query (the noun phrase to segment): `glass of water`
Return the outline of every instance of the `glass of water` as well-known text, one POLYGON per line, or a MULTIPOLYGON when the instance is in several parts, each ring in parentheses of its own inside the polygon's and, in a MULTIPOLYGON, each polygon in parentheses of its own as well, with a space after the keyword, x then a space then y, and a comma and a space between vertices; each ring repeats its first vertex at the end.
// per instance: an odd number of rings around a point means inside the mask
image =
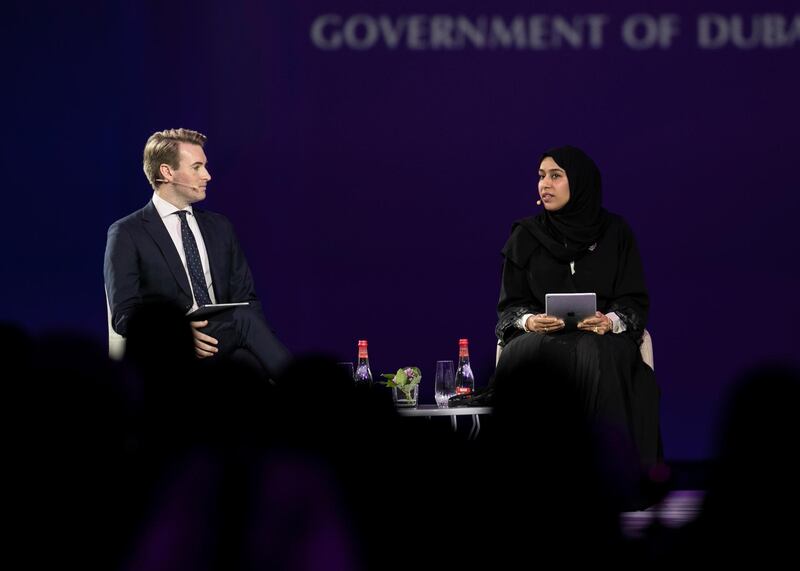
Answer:
POLYGON ((454 364, 452 360, 441 360, 436 362, 435 381, 434 385, 435 391, 435 400, 438 408, 448 408, 448 399, 456 394, 455 387, 455 379, 454 364))

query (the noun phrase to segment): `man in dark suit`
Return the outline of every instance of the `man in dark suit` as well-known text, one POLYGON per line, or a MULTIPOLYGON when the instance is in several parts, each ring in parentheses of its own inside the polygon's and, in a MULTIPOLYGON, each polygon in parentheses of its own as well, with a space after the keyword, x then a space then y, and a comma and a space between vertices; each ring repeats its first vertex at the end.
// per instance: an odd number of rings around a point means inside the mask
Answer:
POLYGON ((207 138, 198 132, 185 129, 173 129, 153 133, 144 148, 143 169, 154 191, 152 199, 145 207, 115 222, 109 227, 104 264, 104 278, 115 331, 125 337, 131 313, 147 302, 173 302, 187 312, 211 303, 249 302, 249 306, 230 308, 202 321, 191 321, 196 356, 201 359, 226 357, 252 366, 270 378, 275 378, 289 361, 291 356, 266 323, 256 293, 251 273, 230 222, 222 215, 193 208, 192 204, 205 199, 207 183, 211 180, 203 147, 207 138))

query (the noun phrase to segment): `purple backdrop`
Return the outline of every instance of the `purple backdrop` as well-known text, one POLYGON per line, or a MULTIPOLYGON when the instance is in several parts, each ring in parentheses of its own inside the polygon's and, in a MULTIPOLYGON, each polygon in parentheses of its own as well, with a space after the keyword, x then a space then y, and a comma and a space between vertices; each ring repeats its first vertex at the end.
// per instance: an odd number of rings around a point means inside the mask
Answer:
POLYGON ((3 141, 6 215, 2 316, 35 331, 67 327, 103 340, 106 327, 101 267, 106 228, 113 220, 143 205, 151 195, 140 167, 141 148, 152 131, 181 125, 207 133, 212 182, 205 206, 229 215, 247 252, 270 322, 294 352, 319 351, 354 360, 357 338, 368 338, 375 375, 410 363, 423 368, 423 399, 431 403, 434 360, 457 357, 457 338, 468 337, 480 385, 494 368, 494 329, 502 246, 514 219, 535 213, 536 156, 547 147, 568 143, 583 147, 602 168, 607 208, 626 217, 637 233, 652 301, 651 330, 662 400, 665 447, 669 458, 704 458, 710 453, 715 416, 726 386, 744 366, 773 355, 793 358, 798 305, 780 302, 799 289, 793 227, 800 202, 797 185, 800 18, 795 2, 695 2, 691 11, 676 11, 671 2, 621 2, 610 8, 597 2, 302 2, 245 2, 235 5, 204 1, 115 5, 96 0, 80 7, 12 7, 3 23, 5 137, 3 141))

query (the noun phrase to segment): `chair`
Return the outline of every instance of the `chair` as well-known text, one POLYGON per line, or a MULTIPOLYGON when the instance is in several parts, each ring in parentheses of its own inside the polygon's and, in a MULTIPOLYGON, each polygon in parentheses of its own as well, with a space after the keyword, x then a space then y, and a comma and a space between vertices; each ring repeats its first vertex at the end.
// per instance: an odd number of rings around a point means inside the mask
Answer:
POLYGON ((643 333, 642 340, 640 347, 640 351, 643 360, 650 368, 654 370, 654 361, 652 339, 648 331, 645 329, 643 333))
POLYGON ((106 290, 107 319, 109 347, 108 349, 110 358, 118 361, 122 359, 125 351, 126 339, 112 328, 112 318, 110 306, 108 299, 108 295, 106 290))
MULTIPOLYGON (((645 329, 642 336, 642 341, 640 347, 640 352, 643 360, 650 368, 654 370, 654 360, 652 340, 651 336, 647 330, 645 329)), ((498 341, 496 353, 496 366, 499 360, 502 350, 502 346, 500 346, 498 341)))

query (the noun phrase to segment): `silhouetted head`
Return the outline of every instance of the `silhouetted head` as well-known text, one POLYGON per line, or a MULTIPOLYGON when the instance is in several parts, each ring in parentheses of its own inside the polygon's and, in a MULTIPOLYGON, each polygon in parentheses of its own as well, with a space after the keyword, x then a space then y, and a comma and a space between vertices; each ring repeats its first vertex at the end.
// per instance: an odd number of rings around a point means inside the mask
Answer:
MULTIPOLYGON (((766 498, 776 496, 797 497, 797 474, 792 468, 800 430, 796 417, 796 411, 800 397, 800 371, 791 366, 779 364, 767 364, 746 372, 736 383, 729 396, 720 426, 718 437, 718 471, 714 480, 714 484, 740 496, 755 494, 762 498, 765 510, 770 505, 766 498)), ((754 506, 760 503, 754 499, 754 506)))
POLYGON ((151 371, 159 368, 168 369, 194 363, 194 343, 190 325, 181 308, 174 303, 166 302, 151 302, 139 306, 131 315, 127 331, 126 358, 145 371, 151 371))

